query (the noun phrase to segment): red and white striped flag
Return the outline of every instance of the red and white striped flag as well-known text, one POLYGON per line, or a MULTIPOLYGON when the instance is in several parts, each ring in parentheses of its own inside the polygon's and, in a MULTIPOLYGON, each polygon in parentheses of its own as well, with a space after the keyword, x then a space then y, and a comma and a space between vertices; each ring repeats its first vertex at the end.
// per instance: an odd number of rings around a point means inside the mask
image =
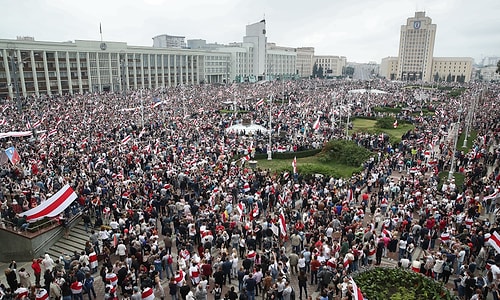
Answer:
POLYGON ((351 278, 350 277, 350 282, 352 286, 353 290, 353 299, 356 300, 363 300, 364 298, 364 297, 361 290, 357 285, 353 279, 351 278))
POLYGON ((250 186, 248 182, 245 182, 244 187, 243 188, 244 192, 249 192, 250 190, 250 186))
POLYGON ((278 221, 281 234, 281 236, 286 237, 287 235, 286 222, 285 217, 282 211, 279 216, 279 220, 278 221))
POLYGON ((71 187, 71 186, 67 184, 51 197, 43 202, 39 205, 27 211, 20 213, 21 216, 26 216, 27 222, 32 222, 36 221, 45 217, 56 217, 66 209, 73 201, 77 199, 77 195, 71 187))
POLYGON ((396 129, 398 126, 398 120, 396 119, 393 124, 393 128, 396 129))
POLYGON ((141 299, 144 300, 154 300, 155 298, 153 289, 149 288, 151 287, 147 287, 142 291, 141 295, 141 299))
POLYGON ((263 105, 265 100, 263 98, 259 100, 258 100, 256 104, 255 105, 256 109, 257 108, 262 105, 263 105))
POLYGON ((57 133, 57 129, 51 129, 48 134, 48 138, 49 137, 56 134, 57 133))
POLYGON ((313 125, 313 130, 318 130, 320 126, 320 118, 318 115, 318 117, 314 124, 313 125))
POLYGON ((242 214, 243 216, 244 210, 244 206, 242 202, 239 202, 236 208, 241 216, 242 214))
MULTIPOLYGON (((40 288, 36 293, 35 299, 38 300, 47 300, 49 299, 49 295, 45 289, 44 288, 40 288)), ((19 299, 21 299, 20 297, 19 299)))
POLYGON ((6 125, 7 123, 6 119, 4 118, 0 120, 0 127, 2 125, 6 125))
POLYGON ((295 174, 297 174, 297 161, 295 156, 292 162, 293 172, 295 174))
POLYGON ((131 136, 129 135, 127 136, 121 140, 121 144, 124 145, 128 143, 131 139, 131 136))
POLYGON ((496 253, 500 253, 500 236, 495 230, 491 235, 487 242, 490 245, 498 252, 496 253))
POLYGON ((250 156, 248 155, 246 155, 242 157, 242 160, 245 161, 249 161, 250 160, 250 156))

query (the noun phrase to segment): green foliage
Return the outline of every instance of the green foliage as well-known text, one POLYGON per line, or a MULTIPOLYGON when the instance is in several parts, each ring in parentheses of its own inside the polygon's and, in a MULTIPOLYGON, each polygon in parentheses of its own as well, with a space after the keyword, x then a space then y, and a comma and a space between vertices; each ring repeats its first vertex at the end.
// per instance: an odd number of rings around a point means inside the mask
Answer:
POLYGON ((470 131, 469 136, 467 140, 466 146, 464 149, 463 144, 465 137, 465 132, 462 132, 459 137, 457 141, 457 150, 461 150, 467 153, 468 152, 469 152, 473 145, 477 137, 477 131, 470 131))
POLYGON ((453 89, 447 94, 451 97, 455 98, 461 95, 465 90, 465 88, 460 88, 456 89, 453 89))
MULTIPOLYGON (((465 180, 465 176, 464 174, 459 172, 454 172, 453 176, 455 180, 455 184, 459 192, 463 192, 463 185, 465 180)), ((449 171, 443 171, 438 174, 438 176, 440 180, 437 188, 439 192, 440 191, 444 182, 448 181, 449 171)))
POLYGON ((396 268, 372 268, 355 276, 354 279, 358 286, 366 297, 371 300, 411 300, 415 299, 438 300, 451 300, 452 296, 442 283, 433 280, 420 274, 407 270, 396 268))
POLYGON ((334 140, 325 144, 325 145, 319 159, 322 162, 326 163, 330 161, 334 161, 341 164, 354 167, 359 167, 370 158, 372 154, 366 149, 357 145, 354 141, 340 140, 334 140))
POLYGON ((378 119, 375 125, 375 127, 383 129, 390 129, 394 128, 393 126, 395 119, 390 117, 386 117, 378 119))
POLYGON ((393 113, 397 114, 401 112, 402 108, 400 107, 388 107, 384 106, 382 107, 375 107, 372 109, 376 112, 389 113, 393 113))
MULTIPOLYGON (((313 156, 321 152, 321 149, 309 149, 311 150, 307 150, 295 152, 293 152, 273 153, 272 157, 274 158, 272 159, 293 159, 294 157, 299 158, 301 158, 313 156)), ((255 155, 255 160, 265 159, 267 158, 267 154, 265 153, 260 153, 255 155)))

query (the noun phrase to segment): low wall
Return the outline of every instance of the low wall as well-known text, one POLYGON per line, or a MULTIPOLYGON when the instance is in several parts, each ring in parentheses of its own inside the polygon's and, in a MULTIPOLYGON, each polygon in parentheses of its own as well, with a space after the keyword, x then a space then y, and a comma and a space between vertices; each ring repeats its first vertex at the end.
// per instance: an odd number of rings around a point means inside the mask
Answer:
MULTIPOLYGON (((38 233, 28 233, 30 234, 21 233, 8 229, 0 228, 0 240, 2 244, 0 248, 0 262, 8 262, 13 260, 20 261, 30 261, 35 257, 39 257, 41 256, 64 235, 64 229, 61 225, 38 233)), ((69 227, 72 227, 80 222, 81 216, 77 215, 69 221, 69 227)))

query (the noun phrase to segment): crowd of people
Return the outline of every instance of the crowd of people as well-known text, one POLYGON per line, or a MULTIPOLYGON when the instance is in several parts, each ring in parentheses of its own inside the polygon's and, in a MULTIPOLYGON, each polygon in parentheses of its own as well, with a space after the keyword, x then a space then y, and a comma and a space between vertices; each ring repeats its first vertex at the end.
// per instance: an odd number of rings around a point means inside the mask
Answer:
POLYGON ((318 291, 321 299, 354 299, 349 274, 381 263, 382 257, 396 253, 401 267, 408 267, 446 283, 452 275, 459 296, 465 299, 483 299, 490 291, 496 297, 500 260, 495 260, 495 250, 486 240, 496 229, 496 201, 499 188, 500 86, 472 83, 448 88, 464 88, 460 97, 450 97, 446 89, 412 90, 401 83, 378 80, 370 83, 370 88, 384 90, 386 94, 349 92, 366 86, 366 82, 317 80, 301 80, 258 84, 204 85, 129 92, 126 99, 115 93, 34 97, 25 98, 22 112, 16 111, 13 101, 4 102, 0 119, 2 132, 32 131, 33 136, 1 138, 2 149, 14 146, 22 160, 15 165, 5 160, 0 175, 2 186, 0 193, 2 219, 16 227, 30 228, 20 213, 40 204, 68 183, 79 195, 75 205, 84 212, 82 218, 89 235, 88 244, 68 257, 34 259, 32 267, 35 282, 22 276, 27 270, 17 270, 15 262, 5 271, 7 282, 2 292, 27 295, 31 286, 55 299, 95 299, 94 276, 100 276, 105 284, 105 299, 161 299, 204 300, 213 295, 214 299, 266 299, 293 300, 297 291, 299 299, 312 297, 312 291, 318 291), (331 139, 350 139, 376 154, 363 165, 363 170, 349 178, 302 175, 298 164, 296 174, 274 172, 250 167, 246 157, 261 153, 319 148, 331 139), (385 107, 404 107, 390 116, 415 126, 396 143, 384 135, 345 130, 345 118, 386 116, 390 110, 376 110, 385 107), (243 117, 272 130, 272 145, 266 132, 238 132, 231 130, 243 117), (466 129, 478 133, 469 152, 455 151, 455 136, 466 129), (462 185, 437 175, 451 168, 465 178, 462 185), (423 255, 414 255, 421 248, 423 255), (292 289, 297 282, 299 291, 292 289))

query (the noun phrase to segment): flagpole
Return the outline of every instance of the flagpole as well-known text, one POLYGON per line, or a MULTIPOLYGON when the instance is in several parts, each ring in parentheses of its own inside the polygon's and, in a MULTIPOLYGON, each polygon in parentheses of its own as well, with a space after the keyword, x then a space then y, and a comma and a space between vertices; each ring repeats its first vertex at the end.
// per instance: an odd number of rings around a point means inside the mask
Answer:
POLYGON ((270 96, 269 107, 269 139, 268 144, 269 142, 269 147, 267 153, 267 160, 272 160, 272 144, 271 146, 272 140, 272 123, 271 125, 272 119, 271 109, 272 107, 272 95, 270 96))

